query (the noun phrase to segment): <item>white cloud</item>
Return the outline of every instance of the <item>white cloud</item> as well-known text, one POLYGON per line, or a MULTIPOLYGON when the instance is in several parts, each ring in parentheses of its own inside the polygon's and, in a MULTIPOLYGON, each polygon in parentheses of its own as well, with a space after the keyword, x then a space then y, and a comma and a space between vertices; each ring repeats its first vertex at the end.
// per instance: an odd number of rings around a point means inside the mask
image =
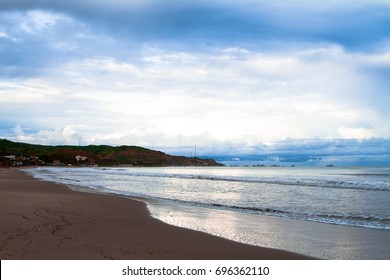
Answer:
POLYGON ((355 61, 356 56, 334 46, 325 45, 320 49, 309 49, 295 53, 284 53, 270 54, 232 49, 193 53, 146 49, 136 62, 119 60, 114 57, 98 57, 70 62, 48 69, 46 76, 32 79, 4 82, 0 95, 1 101, 27 112, 22 125, 39 124, 55 132, 41 132, 41 137, 45 135, 46 141, 62 139, 67 142, 75 142, 77 133, 92 142, 100 141, 118 143, 129 141, 135 144, 161 145, 172 146, 194 142, 234 141, 240 143, 252 144, 289 138, 331 138, 344 137, 349 138, 386 137, 390 136, 388 125, 384 124, 383 118, 370 101, 369 78, 360 73, 359 67, 371 59, 371 55, 358 54, 361 64, 355 61), (369 129, 358 129, 362 123, 381 128, 380 132, 369 129), (79 132, 64 129, 69 126, 83 125, 79 132), (240 59, 225 55, 228 53, 242 53, 240 59), (209 135, 200 139, 197 135, 209 135))
POLYGON ((58 22, 62 22, 71 23, 73 22, 72 18, 66 16, 62 14, 49 12, 42 10, 32 10, 27 12, 26 13, 25 18, 21 21, 20 25, 20 29, 26 32, 31 33, 38 33, 47 30, 51 30, 55 27, 58 22))
POLYGON ((21 125, 18 125, 13 128, 16 137, 15 137, 17 141, 33 143, 40 144, 66 144, 77 145, 82 139, 77 130, 74 126, 66 126, 63 128, 57 128, 53 130, 42 130, 31 132, 25 132, 21 125))
POLYGON ((0 16, 0 131, 3 137, 42 144, 129 144, 153 147, 162 147, 167 151, 174 151, 180 145, 188 156, 197 143, 199 152, 238 155, 273 153, 294 151, 327 152, 346 150, 356 154, 365 149, 371 149, 376 153, 388 153, 388 142, 374 141, 374 137, 390 138, 389 103, 390 44, 386 1, 325 1, 311 5, 306 1, 232 1, 197 1, 191 4, 180 1, 103 1, 98 0, 74 1, 56 1, 38 0, 28 4, 20 0, 2 0, 0 16), (314 139, 344 138, 343 143, 318 140, 311 143, 295 139, 314 139), (344 21, 346 17, 359 20, 344 21))
POLYGON ((17 140, 23 142, 29 142, 33 140, 34 138, 34 137, 30 135, 26 135, 26 133, 25 133, 20 125, 17 125, 12 129, 14 132, 17 140))
POLYGON ((375 137, 375 131, 372 129, 365 128, 361 127, 356 128, 346 127, 340 127, 338 130, 342 138, 351 139, 351 138, 356 139, 368 139, 374 137, 375 137))
POLYGON ((0 39, 3 38, 10 40, 14 42, 18 41, 17 40, 17 38, 16 38, 12 36, 11 36, 5 32, 0 32, 0 39))
MULTIPOLYGON (((390 137, 390 128, 386 121, 388 112, 381 108, 388 98, 382 101, 373 101, 373 96, 385 96, 382 91, 384 87, 377 75, 370 75, 369 70, 387 69, 390 65, 389 49, 383 48, 375 53, 351 52, 335 43, 294 43, 294 46, 280 46, 272 51, 233 45, 216 45, 208 49, 182 47, 178 44, 130 44, 128 38, 103 36, 68 15, 44 10, 33 10, 21 13, 26 16, 12 21, 29 35, 56 31, 45 46, 55 50, 55 59, 41 67, 34 76, 0 79, 0 100, 5 107, 0 115, 15 120, 24 127, 32 127, 45 142, 56 141, 74 142, 78 135, 83 135, 83 139, 95 143, 99 141, 121 143, 128 141, 139 144, 175 146, 179 144, 188 145, 192 142, 210 143, 232 141, 249 145, 289 138, 344 138, 390 137), (80 50, 80 55, 68 56, 63 53, 80 50), (102 52, 100 48, 113 48, 102 52)), ((9 39, 14 34, 0 31, 0 38, 9 39)))

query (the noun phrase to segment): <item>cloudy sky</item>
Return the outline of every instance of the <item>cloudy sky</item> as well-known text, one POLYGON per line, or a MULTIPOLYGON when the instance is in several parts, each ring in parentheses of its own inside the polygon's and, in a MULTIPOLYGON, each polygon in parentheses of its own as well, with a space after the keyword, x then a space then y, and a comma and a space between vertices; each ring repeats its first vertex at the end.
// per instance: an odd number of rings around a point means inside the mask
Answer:
POLYGON ((42 0, 0 0, 0 138, 39 144, 126 144, 160 148, 175 153, 189 153, 195 144, 206 153, 216 152, 232 154, 252 153, 279 147, 286 152, 292 144, 302 150, 315 145, 327 148, 353 145, 363 153, 365 145, 379 148, 374 152, 390 156, 390 0, 340 0, 318 1, 290 0, 200 0, 196 1, 172 0, 70 0, 64 1, 42 0))

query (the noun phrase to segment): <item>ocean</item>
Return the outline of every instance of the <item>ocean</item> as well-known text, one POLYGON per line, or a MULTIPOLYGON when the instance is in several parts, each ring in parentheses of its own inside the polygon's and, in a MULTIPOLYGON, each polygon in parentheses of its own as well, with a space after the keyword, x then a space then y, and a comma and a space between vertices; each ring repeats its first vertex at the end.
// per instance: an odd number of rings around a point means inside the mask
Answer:
MULTIPOLYGON (((313 255, 312 249, 303 249, 291 244, 281 245, 282 240, 265 242, 264 237, 264 221, 258 220, 267 217, 271 218, 278 222, 282 221, 311 222, 310 225, 331 225, 346 226, 350 228, 362 228, 384 232, 390 236, 390 167, 217 167, 163 167, 153 168, 149 167, 113 168, 96 167, 80 168, 59 168, 42 167, 26 170, 37 178, 62 183, 74 188, 110 193, 138 199, 146 202, 153 217, 174 225, 203 231, 240 242, 263 246, 277 247, 283 249, 290 250, 313 255)), ((328 258, 368 258, 364 256, 336 255, 330 251, 314 256, 328 258)), ((303 228, 310 223, 301 223, 303 228)))

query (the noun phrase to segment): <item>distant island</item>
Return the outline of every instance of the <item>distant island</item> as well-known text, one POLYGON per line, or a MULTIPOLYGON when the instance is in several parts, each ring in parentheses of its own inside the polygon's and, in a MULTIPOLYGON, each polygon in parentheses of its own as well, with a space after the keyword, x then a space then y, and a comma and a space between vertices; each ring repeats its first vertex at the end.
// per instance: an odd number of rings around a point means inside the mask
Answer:
POLYGON ((129 166, 149 167, 172 166, 224 166, 212 159, 202 159, 195 157, 174 156, 166 154, 162 152, 136 146, 117 146, 117 147, 105 145, 72 146, 66 145, 58 146, 38 145, 8 141, 10 140, 0 139, 0 166, 6 167, 11 166, 38 166, 42 165, 49 166, 129 166))

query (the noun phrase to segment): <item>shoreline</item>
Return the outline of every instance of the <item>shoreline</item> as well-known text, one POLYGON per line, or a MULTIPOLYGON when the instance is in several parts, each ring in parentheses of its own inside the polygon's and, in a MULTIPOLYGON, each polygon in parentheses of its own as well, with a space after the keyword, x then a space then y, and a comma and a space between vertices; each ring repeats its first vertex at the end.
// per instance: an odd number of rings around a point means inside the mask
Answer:
POLYGON ((154 201, 147 201, 148 209, 159 219, 170 224, 197 230, 243 243, 263 247, 268 247, 297 253, 321 259, 336 260, 390 260, 390 236, 389 231, 380 229, 370 229, 366 228, 299 220, 282 217, 251 214, 198 207, 196 208, 175 204, 161 203, 154 201), (225 230, 221 233, 222 226, 225 230))
POLYGON ((162 259, 171 260, 175 259, 188 260, 236 259, 277 260, 313 259, 307 256, 285 251, 248 245, 196 231, 172 226, 153 218, 148 211, 145 203, 131 199, 112 195, 89 193, 72 190, 66 186, 46 181, 40 181, 17 169, 0 169, 0 212, 2 223, 0 234, 0 259, 22 259, 50 259, 59 260, 140 259, 153 260, 162 259))

